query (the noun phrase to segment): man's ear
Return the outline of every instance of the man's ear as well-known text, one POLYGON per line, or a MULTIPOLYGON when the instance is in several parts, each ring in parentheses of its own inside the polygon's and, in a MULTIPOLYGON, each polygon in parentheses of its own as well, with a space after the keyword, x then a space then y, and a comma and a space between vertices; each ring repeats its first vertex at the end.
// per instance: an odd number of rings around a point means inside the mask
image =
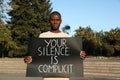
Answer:
POLYGON ((60 22, 61 24, 62 22, 62 18, 60 22))

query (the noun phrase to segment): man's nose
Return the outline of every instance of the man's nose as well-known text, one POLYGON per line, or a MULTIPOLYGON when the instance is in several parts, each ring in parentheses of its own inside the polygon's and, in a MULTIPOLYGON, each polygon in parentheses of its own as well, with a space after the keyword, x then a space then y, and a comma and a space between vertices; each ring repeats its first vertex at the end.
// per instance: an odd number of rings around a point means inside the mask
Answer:
POLYGON ((54 20, 54 23, 58 22, 56 21, 58 20, 54 20))

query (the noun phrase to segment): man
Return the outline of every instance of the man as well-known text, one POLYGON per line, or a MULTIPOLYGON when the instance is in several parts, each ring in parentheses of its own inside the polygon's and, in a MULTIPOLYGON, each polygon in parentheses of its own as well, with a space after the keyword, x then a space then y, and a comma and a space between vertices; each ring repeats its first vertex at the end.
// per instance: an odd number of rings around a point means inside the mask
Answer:
MULTIPOLYGON (((40 38, 54 38, 67 37, 71 37, 69 35, 65 33, 60 31, 59 28, 62 21, 61 16, 61 14, 59 12, 55 11, 51 13, 50 16, 49 21, 51 26, 51 30, 47 32, 45 32, 39 35, 40 38)), ((24 58, 24 62, 27 63, 31 63, 32 61, 32 57, 31 56, 27 56, 24 58)), ((46 78, 43 80, 69 80, 69 78, 46 78)), ((85 59, 86 54, 85 51, 80 51, 80 57, 81 59, 85 59)))

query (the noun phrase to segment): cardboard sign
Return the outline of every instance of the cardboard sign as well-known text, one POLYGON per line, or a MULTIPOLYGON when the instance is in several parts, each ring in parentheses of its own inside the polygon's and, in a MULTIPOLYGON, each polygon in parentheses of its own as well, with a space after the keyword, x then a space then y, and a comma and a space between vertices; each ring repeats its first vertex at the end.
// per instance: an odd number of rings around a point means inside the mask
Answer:
POLYGON ((29 40, 28 51, 29 55, 31 55, 33 60, 32 59, 32 63, 28 64, 27 67, 26 76, 29 77, 69 77, 67 78, 74 77, 83 77, 83 62, 80 58, 80 52, 82 49, 82 39, 80 38, 32 38, 29 40))

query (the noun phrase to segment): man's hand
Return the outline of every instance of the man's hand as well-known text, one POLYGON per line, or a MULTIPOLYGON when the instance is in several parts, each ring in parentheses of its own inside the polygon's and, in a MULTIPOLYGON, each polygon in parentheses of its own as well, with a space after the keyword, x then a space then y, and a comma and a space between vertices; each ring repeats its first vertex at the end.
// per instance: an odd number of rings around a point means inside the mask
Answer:
POLYGON ((80 51, 80 58, 84 60, 86 58, 86 54, 85 51, 80 51))
POLYGON ((25 56, 24 58, 24 62, 27 64, 32 62, 32 57, 30 56, 25 56))

